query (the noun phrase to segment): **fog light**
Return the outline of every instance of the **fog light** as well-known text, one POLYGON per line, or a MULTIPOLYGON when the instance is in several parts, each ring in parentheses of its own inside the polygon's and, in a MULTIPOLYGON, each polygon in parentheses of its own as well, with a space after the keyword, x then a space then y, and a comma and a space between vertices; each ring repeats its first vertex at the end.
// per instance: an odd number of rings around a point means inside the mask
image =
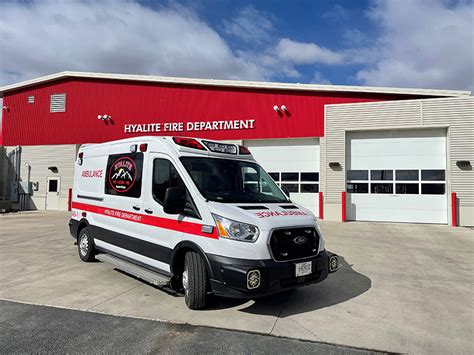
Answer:
POLYGON ((331 255, 329 259, 329 272, 334 272, 338 270, 338 264, 339 266, 338 257, 337 255, 331 255))
POLYGON ((250 289, 254 289, 259 287, 260 285, 260 281, 261 279, 259 270, 250 270, 247 274, 247 288, 250 289))

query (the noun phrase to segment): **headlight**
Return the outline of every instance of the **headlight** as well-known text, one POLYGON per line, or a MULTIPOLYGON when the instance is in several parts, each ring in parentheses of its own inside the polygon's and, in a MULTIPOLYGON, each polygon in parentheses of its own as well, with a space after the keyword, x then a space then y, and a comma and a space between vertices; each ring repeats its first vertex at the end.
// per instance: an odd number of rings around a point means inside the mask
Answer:
POLYGON ((217 225, 217 229, 220 237, 225 238, 241 241, 248 242, 255 242, 258 238, 259 234, 259 230, 256 226, 245 223, 239 222, 213 214, 213 217, 217 225))
POLYGON ((318 222, 315 222, 315 227, 318 234, 320 238, 319 239, 319 247, 318 252, 325 250, 325 242, 324 237, 322 233, 319 225, 318 222))

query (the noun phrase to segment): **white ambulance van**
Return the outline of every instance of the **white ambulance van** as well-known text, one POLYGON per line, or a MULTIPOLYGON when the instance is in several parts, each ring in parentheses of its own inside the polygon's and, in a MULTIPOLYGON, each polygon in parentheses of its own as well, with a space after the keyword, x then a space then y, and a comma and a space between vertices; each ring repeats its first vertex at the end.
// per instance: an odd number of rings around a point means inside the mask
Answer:
POLYGON ((338 256, 325 251, 324 239, 315 217, 306 209, 293 203, 256 162, 246 147, 198 139, 179 137, 140 137, 101 144, 81 146, 76 160, 70 226, 71 235, 76 240, 80 258, 87 263, 96 259, 112 263, 116 268, 158 286, 168 287, 184 294, 187 306, 192 309, 204 308, 209 294, 238 298, 255 298, 322 281, 338 268, 338 256))

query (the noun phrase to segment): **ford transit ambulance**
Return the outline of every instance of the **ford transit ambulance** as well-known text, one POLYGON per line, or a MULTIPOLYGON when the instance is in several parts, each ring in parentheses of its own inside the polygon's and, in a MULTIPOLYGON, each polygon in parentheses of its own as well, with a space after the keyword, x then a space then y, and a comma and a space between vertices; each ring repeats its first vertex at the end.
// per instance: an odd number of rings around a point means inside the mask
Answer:
POLYGON ((77 244, 80 258, 87 262, 97 259, 111 263, 118 269, 158 286, 168 287, 184 294, 186 305, 192 309, 204 308, 209 294, 238 298, 255 298, 322 281, 338 269, 338 256, 325 250, 324 239, 316 219, 310 211, 292 202, 255 160, 246 147, 199 139, 179 137, 140 137, 101 144, 83 145, 79 150, 75 165, 70 231, 77 244))

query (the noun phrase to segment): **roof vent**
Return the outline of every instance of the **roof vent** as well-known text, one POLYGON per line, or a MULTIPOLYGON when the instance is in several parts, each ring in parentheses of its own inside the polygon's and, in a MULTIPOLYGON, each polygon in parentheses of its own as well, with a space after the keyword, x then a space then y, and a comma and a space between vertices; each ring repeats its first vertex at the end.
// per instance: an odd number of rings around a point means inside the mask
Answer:
POLYGON ((52 94, 50 97, 50 111, 51 113, 58 112, 65 112, 66 104, 66 94, 52 94))

